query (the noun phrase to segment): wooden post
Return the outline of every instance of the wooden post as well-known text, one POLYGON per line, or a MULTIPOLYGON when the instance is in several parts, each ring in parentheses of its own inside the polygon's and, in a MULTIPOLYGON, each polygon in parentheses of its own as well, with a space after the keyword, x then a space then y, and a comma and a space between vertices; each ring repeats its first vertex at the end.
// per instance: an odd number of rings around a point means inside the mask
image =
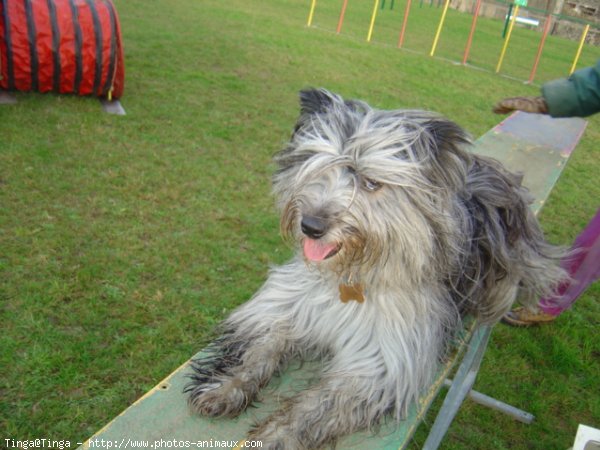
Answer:
POLYGON ((447 11, 449 6, 450 0, 446 0, 444 6, 442 14, 437 30, 432 47, 430 54, 430 56, 434 56, 434 55, 438 42, 445 19, 447 11))
POLYGON ((532 83, 534 79, 542 53, 546 38, 549 32, 552 21, 552 16, 548 15, 546 18, 546 22, 544 26, 542 35, 534 63, 527 83, 532 83))
POLYGON ((348 1, 349 0, 343 0, 342 9, 341 9, 337 27, 336 32, 338 35, 341 31, 341 30, 343 23, 345 13, 348 1))
POLYGON ((369 29, 367 37, 367 42, 370 42, 371 40, 372 35, 376 17, 377 13, 378 5, 379 0, 375 0, 369 29))
POLYGON ((581 54, 585 41, 587 35, 589 31, 590 26, 588 23, 585 27, 581 37, 578 49, 574 60, 570 70, 569 74, 572 74, 574 72, 581 54))
POLYGON ((482 0, 477 0, 473 17, 470 31, 465 49, 463 57, 462 64, 465 65, 467 61, 471 46, 474 34, 479 13, 481 5, 482 0))
POLYGON ((404 15, 402 26, 399 37, 399 39, 397 47, 400 48, 402 47, 404 40, 405 33, 408 19, 412 0, 407 0, 404 15))
POLYGON ((309 28, 312 24, 312 23, 314 12, 316 5, 316 0, 312 0, 308 18, 307 25, 309 28))
POLYGON ((502 65, 503 61, 514 26, 519 10, 519 5, 516 5, 512 13, 512 17, 505 40, 499 59, 495 72, 498 73, 502 65))

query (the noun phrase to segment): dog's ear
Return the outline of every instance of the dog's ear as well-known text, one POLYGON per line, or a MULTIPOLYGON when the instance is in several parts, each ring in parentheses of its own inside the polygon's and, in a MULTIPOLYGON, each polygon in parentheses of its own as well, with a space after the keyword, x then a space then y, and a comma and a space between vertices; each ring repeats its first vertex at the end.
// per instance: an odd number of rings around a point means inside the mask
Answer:
POLYGON ((340 97, 322 88, 318 89, 311 88, 300 91, 299 95, 301 111, 293 132, 292 137, 296 135, 300 129, 306 125, 311 123, 313 116, 326 113, 329 110, 333 108, 335 103, 344 101, 340 97))
POLYGON ((309 115, 321 113, 325 112, 333 106, 335 102, 342 101, 337 95, 333 94, 325 89, 316 89, 312 88, 303 90, 299 92, 301 113, 303 115, 307 114, 309 115))
POLYGON ((419 124, 423 130, 419 142, 417 153, 427 162, 425 166, 429 168, 428 177, 432 183, 442 186, 453 187, 460 190, 463 185, 471 155, 465 150, 471 143, 469 135, 457 124, 441 116, 431 114, 427 117, 423 117, 419 124))
POLYGON ((424 126, 434 144, 436 149, 441 150, 449 150, 451 151, 461 146, 470 144, 470 138, 464 129, 454 122, 445 118, 440 116, 441 117, 434 117, 424 122, 424 126))

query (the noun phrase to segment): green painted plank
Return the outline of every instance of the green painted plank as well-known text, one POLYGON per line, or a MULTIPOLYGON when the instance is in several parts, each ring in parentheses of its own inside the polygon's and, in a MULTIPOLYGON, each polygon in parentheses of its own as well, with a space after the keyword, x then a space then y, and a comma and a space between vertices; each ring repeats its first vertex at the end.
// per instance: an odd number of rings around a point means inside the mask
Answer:
POLYGON ((510 170, 524 173, 523 184, 527 187, 535 199, 532 209, 537 213, 542 206, 559 177, 571 154, 581 137, 587 124, 585 120, 579 118, 553 119, 547 116, 517 112, 475 141, 473 152, 498 159, 510 170))
MULTIPOLYGON (((102 446, 102 440, 112 443, 112 447, 131 448, 132 441, 145 442, 151 445, 162 440, 195 443, 192 447, 208 447, 216 441, 234 443, 242 440, 253 423, 277 409, 281 399, 299 391, 319 375, 319 363, 304 364, 301 368, 290 366, 282 377, 277 377, 263 390, 258 407, 252 408, 235 419, 210 419, 191 414, 182 391, 187 381, 186 377, 190 370, 187 362, 84 443, 81 450, 102 446)), ((536 199, 532 208, 537 212, 549 194, 585 128, 586 122, 581 119, 551 119, 544 116, 516 113, 475 141, 474 152, 499 159, 511 170, 525 172, 524 182, 536 199)), ((409 441, 425 413, 441 388, 444 380, 463 352, 471 335, 470 329, 457 346, 456 356, 441 367, 436 381, 422 398, 419 405, 412 408, 407 419, 400 424, 386 423, 375 436, 368 432, 360 432, 340 440, 339 447, 348 450, 368 448, 390 450, 403 448, 409 441)), ((479 342, 470 342, 477 347, 479 342)))
MULTIPOLYGON (((188 381, 187 377, 191 372, 188 365, 189 360, 87 441, 80 449, 99 447, 102 440, 113 443, 113 447, 131 448, 131 441, 154 443, 160 441, 175 440, 184 442, 217 441, 240 442, 253 423, 278 409, 280 399, 290 396, 308 386, 311 380, 318 376, 320 369, 319 364, 315 362, 304 364, 300 370, 298 364, 292 364, 282 377, 275 377, 261 393, 262 397, 256 408, 249 408, 245 413, 234 419, 226 418, 213 419, 201 417, 190 413, 182 391, 188 381)), ((407 419, 399 426, 393 421, 382 426, 378 436, 368 432, 358 432, 339 441, 339 448, 360 450, 366 448, 389 450, 396 450, 409 440, 416 427, 434 399, 457 359, 452 357, 441 369, 436 381, 422 399, 418 409, 413 406, 407 419)), ((470 330, 457 346, 457 351, 463 351, 470 336, 470 330)), ((201 351, 191 359, 204 355, 201 351)))

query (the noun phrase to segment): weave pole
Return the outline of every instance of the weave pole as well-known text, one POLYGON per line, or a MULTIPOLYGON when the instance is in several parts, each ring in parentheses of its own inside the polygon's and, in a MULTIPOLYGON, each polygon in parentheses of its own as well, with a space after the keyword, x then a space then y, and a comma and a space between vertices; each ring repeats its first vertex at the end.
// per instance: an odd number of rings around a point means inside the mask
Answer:
POLYGON ((546 38, 549 32, 552 21, 552 16, 548 15, 544 26, 542 35, 534 63, 527 83, 532 83, 534 79, 538 66, 542 53, 546 38))
POLYGON ((587 35, 589 31, 590 26, 588 23, 585 27, 581 37, 577 52, 569 73, 570 74, 572 74, 575 70, 582 51, 585 41, 587 35))
POLYGON ((398 42, 397 47, 400 48, 403 46, 404 38, 406 29, 412 0, 407 0, 404 15, 402 26, 400 33, 398 42))
POLYGON ((516 5, 512 12, 512 16, 507 34, 505 40, 499 59, 495 72, 499 73, 510 39, 519 10, 519 5, 516 5))
POLYGON ((372 35, 376 17, 378 8, 379 0, 375 0, 369 29, 367 37, 367 42, 370 42, 371 40, 372 35))
POLYGON ((472 42, 480 9, 482 0, 477 0, 474 13, 470 31, 468 38, 463 56, 462 65, 466 65, 472 42))
POLYGON ((343 23, 345 13, 348 1, 349 0, 344 0, 342 6, 340 13, 340 14, 337 27, 336 29, 336 33, 339 34, 341 31, 343 23))
POLYGON ((308 18, 307 25, 309 28, 312 24, 314 12, 316 5, 316 0, 312 0, 308 18))
POLYGON ((445 19, 447 11, 449 6, 450 0, 446 0, 444 6, 442 14, 437 30, 432 47, 430 54, 431 57, 433 57, 435 53, 435 52, 441 32, 445 19))

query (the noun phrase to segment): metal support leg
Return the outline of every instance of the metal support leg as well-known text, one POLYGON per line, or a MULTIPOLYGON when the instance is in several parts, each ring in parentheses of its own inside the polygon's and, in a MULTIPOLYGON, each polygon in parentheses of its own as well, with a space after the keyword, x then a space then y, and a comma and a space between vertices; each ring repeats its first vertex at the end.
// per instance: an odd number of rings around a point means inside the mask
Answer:
POLYGON ((119 100, 112 100, 110 101, 101 97, 100 101, 105 112, 116 115, 127 115, 119 100))
MULTIPOLYGON (((525 411, 521 410, 494 398, 486 395, 475 390, 471 389, 468 394, 469 399, 481 405, 500 412, 510 416, 514 419, 526 424, 531 424, 536 417, 525 411)), ((449 387, 451 386, 453 381, 447 378, 444 382, 444 386, 449 387)))
POLYGON ((487 346, 491 332, 491 326, 481 326, 475 331, 471 340, 467 351, 459 367, 455 377, 442 405, 427 439, 422 450, 433 450, 438 448, 452 421, 457 413, 460 406, 471 389, 473 385, 487 346))
POLYGON ((17 100, 13 94, 7 91, 1 90, 0 91, 0 104, 16 104, 17 100))

